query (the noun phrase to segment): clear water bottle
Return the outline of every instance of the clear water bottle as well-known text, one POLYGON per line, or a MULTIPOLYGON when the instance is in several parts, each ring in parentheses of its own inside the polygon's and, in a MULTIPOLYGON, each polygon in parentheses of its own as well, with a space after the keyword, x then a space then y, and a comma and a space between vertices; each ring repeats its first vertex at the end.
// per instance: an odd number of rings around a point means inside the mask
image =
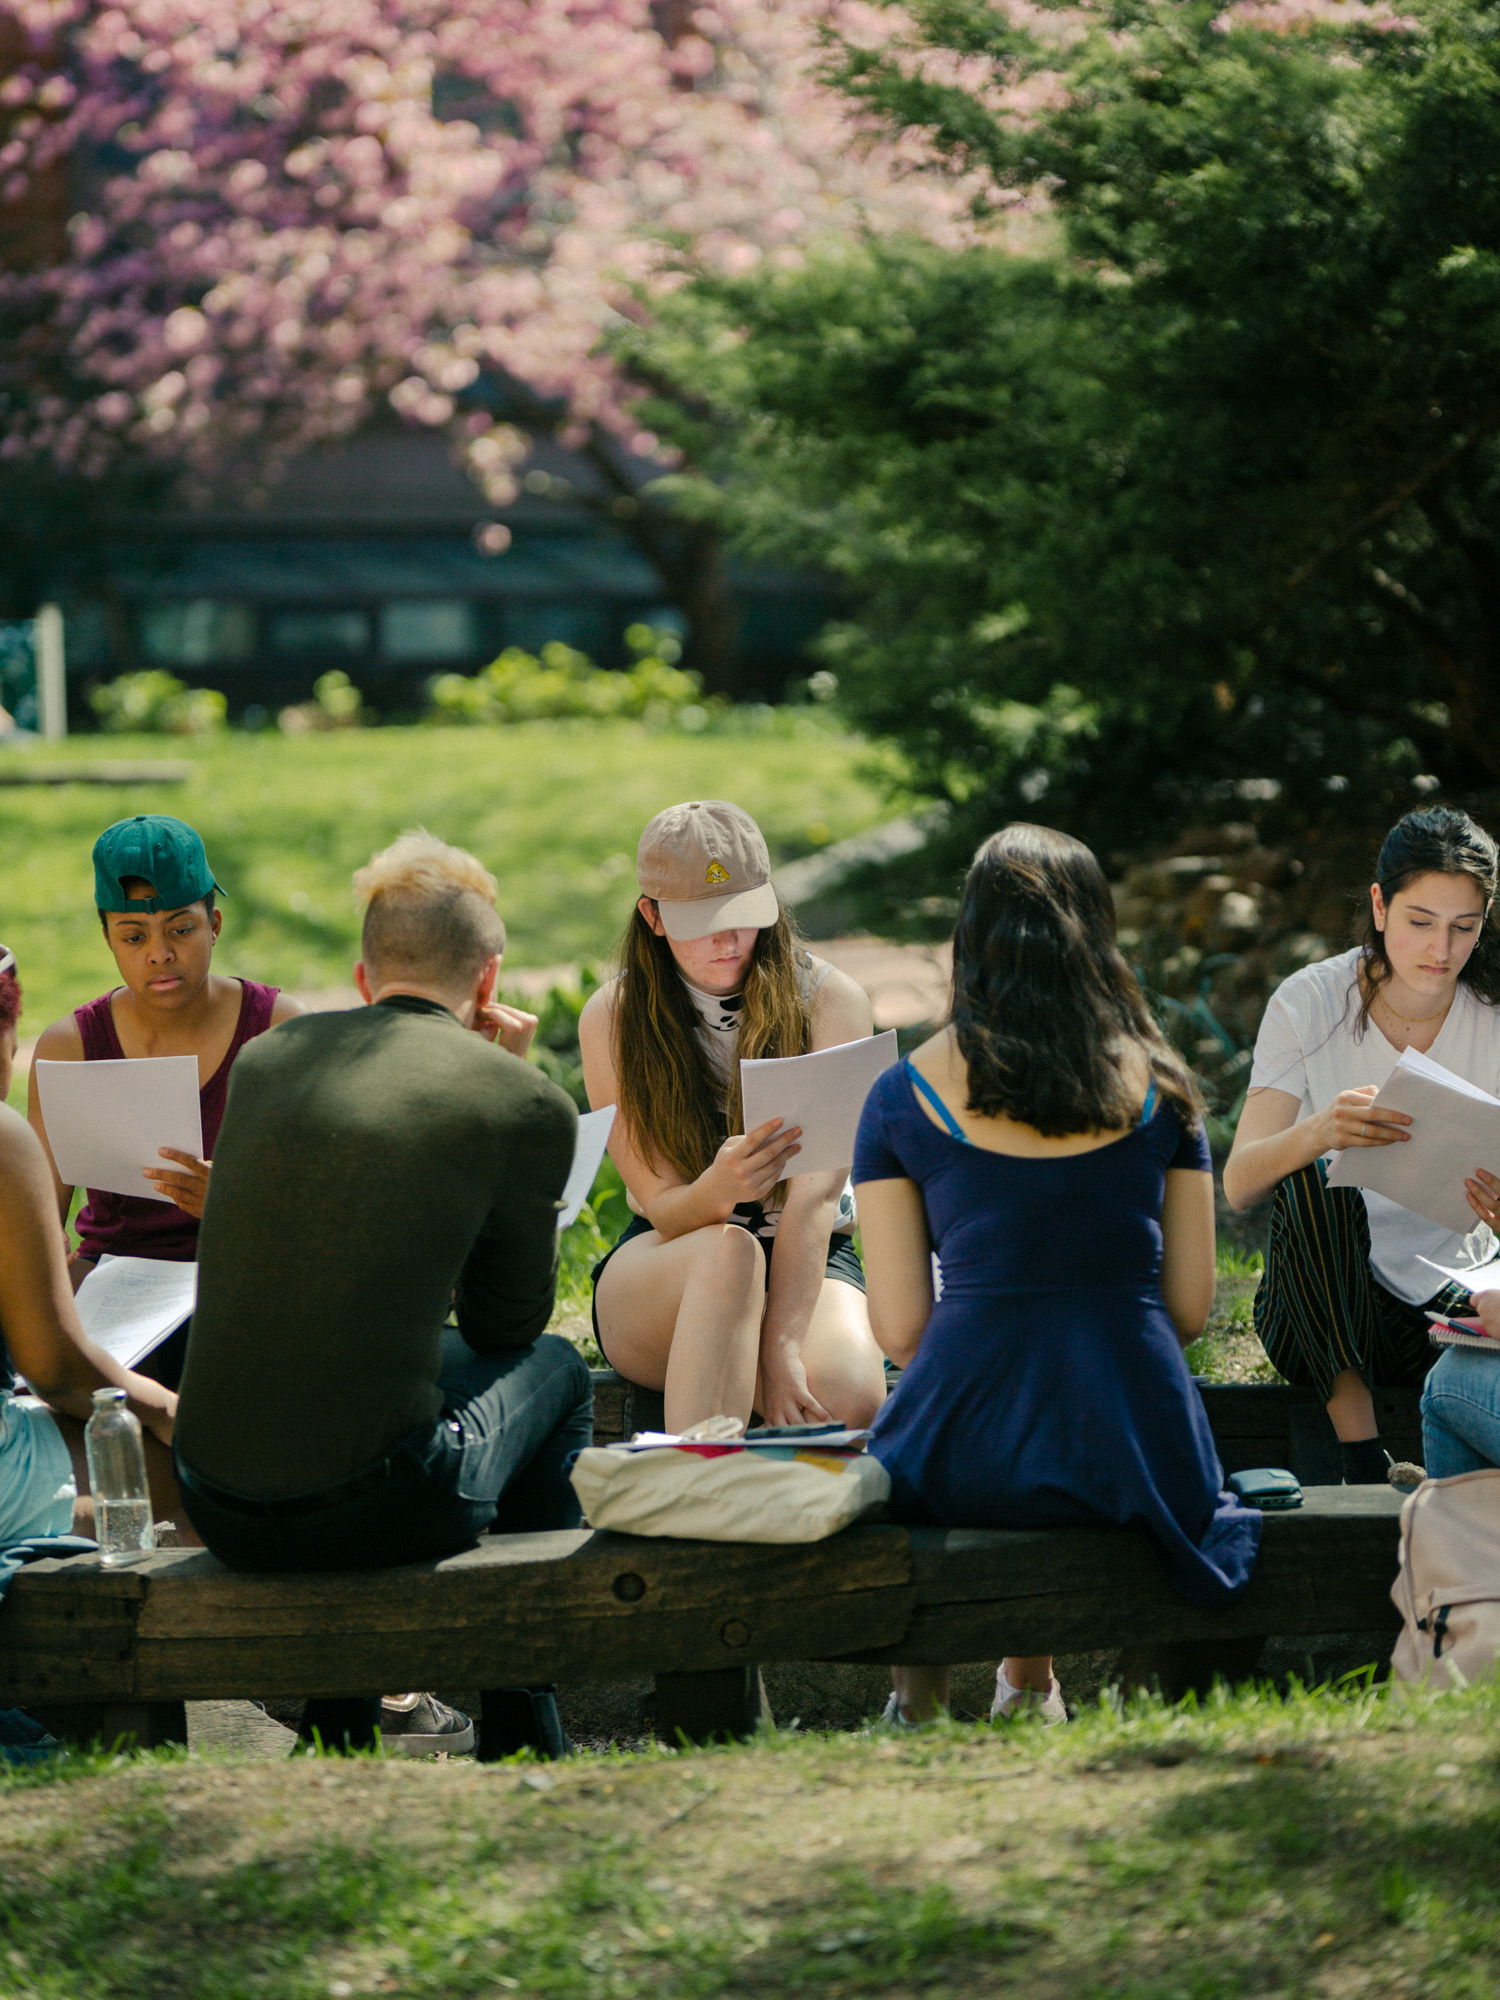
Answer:
POLYGON ((126 1406, 126 1390, 107 1386, 93 1392, 94 1409, 85 1430, 87 1460, 95 1513, 95 1533, 104 1567, 124 1566, 154 1549, 154 1529, 140 1423, 126 1406))

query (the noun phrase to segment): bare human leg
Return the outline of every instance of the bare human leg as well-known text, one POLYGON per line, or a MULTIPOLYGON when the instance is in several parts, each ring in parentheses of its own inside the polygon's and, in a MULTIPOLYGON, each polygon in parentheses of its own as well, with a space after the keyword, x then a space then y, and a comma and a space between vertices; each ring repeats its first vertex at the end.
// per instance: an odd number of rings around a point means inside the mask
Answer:
POLYGON ((667 1429, 676 1431, 716 1414, 750 1420, 765 1294, 765 1259, 759 1243, 746 1229, 718 1223, 670 1240, 651 1232, 632 1239, 610 1259, 597 1288, 596 1305, 602 1348, 611 1365, 630 1380, 664 1392, 667 1429))
POLYGON ((1370 1389, 1356 1370, 1344 1369, 1335 1379, 1332 1393, 1326 1405, 1338 1439, 1344 1443, 1353 1443, 1376 1438, 1379 1432, 1370 1389))

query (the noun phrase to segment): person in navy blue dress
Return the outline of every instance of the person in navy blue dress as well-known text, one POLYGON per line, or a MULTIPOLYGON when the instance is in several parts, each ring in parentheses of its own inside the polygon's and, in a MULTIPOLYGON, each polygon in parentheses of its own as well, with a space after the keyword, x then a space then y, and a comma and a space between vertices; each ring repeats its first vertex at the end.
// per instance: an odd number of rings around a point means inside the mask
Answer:
MULTIPOLYGON (((861 1117, 854 1169, 874 1333, 904 1373, 874 1422, 871 1449, 891 1474, 893 1513, 904 1522, 974 1527, 1050 1527, 1106 1521, 1141 1525, 1154 1537, 1171 1585, 1201 1607, 1224 1605, 1248 1584, 1262 1519, 1227 1495, 1205 1411, 1181 1350, 1206 1324, 1214 1292, 1213 1178, 1197 1090, 1189 1070, 1161 1035, 1115 942, 1112 900, 1098 861, 1084 844, 1050 829, 1016 823, 983 844, 966 881, 954 941, 953 1002, 949 1025, 875 1082, 861 1117)), ((1050 1660, 1008 1657, 999 1668, 993 1718, 1039 1709, 1049 1722, 1066 1717, 1050 1660)), ((947 1702, 947 1669, 897 1668, 889 1718, 920 1721, 947 1702)))

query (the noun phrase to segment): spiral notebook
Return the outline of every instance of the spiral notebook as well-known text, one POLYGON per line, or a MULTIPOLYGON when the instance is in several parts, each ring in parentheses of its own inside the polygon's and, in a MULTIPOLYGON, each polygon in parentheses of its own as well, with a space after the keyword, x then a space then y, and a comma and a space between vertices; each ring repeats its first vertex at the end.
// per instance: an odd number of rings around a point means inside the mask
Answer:
POLYGON ((1461 1346, 1488 1350, 1500 1356, 1500 1341, 1484 1332, 1478 1320, 1464 1319, 1452 1320, 1441 1315, 1429 1313, 1431 1342, 1440 1347, 1461 1346))

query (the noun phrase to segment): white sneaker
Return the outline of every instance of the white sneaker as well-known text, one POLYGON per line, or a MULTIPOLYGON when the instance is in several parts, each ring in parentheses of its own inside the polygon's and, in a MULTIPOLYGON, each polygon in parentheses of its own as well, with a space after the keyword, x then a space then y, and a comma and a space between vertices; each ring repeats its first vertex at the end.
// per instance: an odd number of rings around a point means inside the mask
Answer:
POLYGON ((1008 1682, 1002 1665, 997 1671, 995 1696, 990 1711, 990 1722, 1022 1718, 1038 1714, 1045 1726, 1050 1727, 1065 1723, 1068 1719, 1059 1682, 1053 1677, 1046 1695, 1032 1689, 1017 1689, 1008 1682))

